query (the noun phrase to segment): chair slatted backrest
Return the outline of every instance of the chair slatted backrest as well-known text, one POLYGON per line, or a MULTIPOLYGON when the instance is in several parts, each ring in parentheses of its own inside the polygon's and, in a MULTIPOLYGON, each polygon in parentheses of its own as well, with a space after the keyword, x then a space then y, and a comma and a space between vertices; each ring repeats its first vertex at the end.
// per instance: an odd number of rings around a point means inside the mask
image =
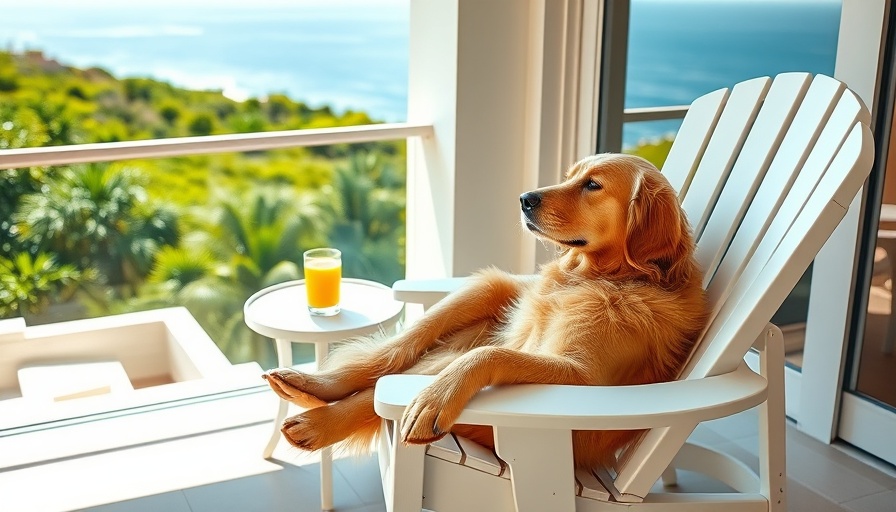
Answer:
POLYGON ((682 206, 687 214, 695 235, 698 239, 702 234, 724 185, 727 181, 750 129, 757 116, 760 107, 771 82, 768 78, 758 78, 738 84, 733 88, 705 152, 696 168, 693 179, 686 195, 680 198, 682 206))
MULTIPOLYGON (((783 174, 769 173, 759 192, 764 192, 749 210, 707 290, 714 315, 701 343, 696 348, 684 373, 689 378, 699 378, 735 369, 753 341, 719 335, 724 325, 740 321, 737 313, 750 312, 757 318, 764 318, 753 336, 758 335, 805 270, 799 270, 795 277, 782 272, 781 281, 792 278, 793 282, 778 302, 770 303, 774 309, 767 315, 741 305, 747 287, 765 286, 755 281, 776 254, 785 251, 780 245, 790 229, 796 229, 796 222, 809 200, 822 192, 818 188, 823 179, 844 181, 847 176, 841 174, 851 169, 849 158, 858 158, 847 143, 857 144, 863 140, 861 134, 854 133, 857 125, 868 125, 871 115, 854 94, 832 79, 818 76, 813 84, 822 83, 825 87, 832 83, 840 86, 829 102, 806 101, 801 112, 808 112, 812 125, 795 122, 790 133, 796 138, 805 138, 814 133, 819 141, 807 144, 812 153, 791 156, 798 162, 797 173, 789 173, 786 181, 780 178, 783 174), (820 120, 817 115, 829 104, 834 108, 820 120)), ((788 152, 803 142, 798 140, 781 153, 781 161, 788 161, 788 152)), ((828 230, 816 250, 811 253, 807 266, 836 225, 828 230)), ((865 178, 861 182, 842 206, 849 205, 865 178)), ((828 87, 825 93, 833 92, 828 87)))
MULTIPOLYGON (((775 79, 762 103, 760 112, 734 166, 721 190, 706 226, 698 240, 696 257, 704 273, 704 288, 714 275, 723 256, 730 253, 726 249, 735 232, 743 230, 747 208, 752 212, 759 210, 759 217, 766 215, 779 203, 771 196, 776 192, 765 187, 759 191, 760 186, 773 181, 786 181, 792 178, 796 170, 791 159, 782 159, 776 150, 781 147, 782 139, 809 87, 810 79, 806 74, 788 74, 775 79), (773 157, 777 165, 777 172, 768 173, 773 157), (749 208, 756 203, 766 208, 749 208), (767 192, 764 197, 757 192, 767 192)), ((807 145, 798 145, 802 150, 807 145)), ((761 224, 764 219, 756 219, 761 224)), ((801 111, 804 115, 807 109, 801 111)))
POLYGON ((677 143, 671 147, 663 168, 663 173, 673 187, 678 193, 680 198, 684 198, 692 180, 696 167, 705 151, 719 120, 722 111, 729 97, 728 88, 715 91, 696 99, 688 109, 688 113, 683 121, 676 139, 677 143))
POLYGON ((753 253, 766 230, 773 239, 780 239, 797 214, 800 210, 799 203, 805 200, 820 178, 853 125, 860 120, 867 123, 869 119, 860 119, 861 112, 866 112, 858 100, 841 82, 819 76, 812 84, 804 99, 804 106, 793 120, 793 125, 780 149, 779 153, 756 195, 757 201, 749 210, 728 249, 726 259, 715 267, 714 274, 706 277, 708 298, 717 308, 724 302, 744 263, 754 257, 766 262, 773 244, 766 244, 764 253, 753 253), (816 149, 810 153, 800 148, 809 148, 814 145, 816 149), (790 189, 808 192, 787 194, 790 189), (776 229, 769 229, 773 223, 776 229))
MULTIPOLYGON (((720 115, 709 107, 689 112, 682 125, 682 131, 690 126, 711 135, 702 154, 670 151, 670 160, 663 170, 678 189, 683 208, 694 226, 698 261, 705 274, 712 315, 708 326, 681 375, 685 378, 699 378, 734 370, 837 225, 869 173, 873 156, 868 110, 853 93, 833 78, 789 72, 770 79, 755 79, 735 86, 724 102, 724 94, 710 93, 710 105, 719 100, 720 115), (686 162, 691 156, 700 162, 686 162)), ((616 492, 644 497, 695 425, 650 430, 620 458, 612 485, 616 492)))

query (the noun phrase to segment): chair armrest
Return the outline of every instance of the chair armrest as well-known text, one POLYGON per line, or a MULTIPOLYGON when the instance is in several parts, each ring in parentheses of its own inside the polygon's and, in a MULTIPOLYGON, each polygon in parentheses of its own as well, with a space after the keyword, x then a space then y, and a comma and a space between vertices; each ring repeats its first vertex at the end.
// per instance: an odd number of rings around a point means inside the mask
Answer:
MULTIPOLYGON (((392 286, 394 299, 402 302, 411 303, 422 304, 427 308, 451 293, 462 287, 467 281, 469 277, 453 277, 442 279, 420 279, 398 280, 392 286)), ((537 277, 536 275, 528 275, 524 276, 517 276, 525 279, 533 279, 537 277)))
POLYGON ((392 287, 394 299, 400 301, 408 303, 422 304, 426 308, 430 307, 450 293, 458 289, 466 282, 466 278, 462 277, 455 278, 420 280, 400 280, 395 282, 392 287))
MULTIPOLYGON (((577 386, 532 384, 492 387, 481 390, 466 406, 457 423, 510 427, 577 430, 648 429, 686 423, 693 424, 730 415, 750 408, 763 402, 766 396, 767 381, 743 364, 730 373, 700 379, 631 386, 577 386)), ((384 419, 399 420, 410 401, 437 377, 418 375, 389 375, 378 379, 375 391, 375 412, 384 419)))

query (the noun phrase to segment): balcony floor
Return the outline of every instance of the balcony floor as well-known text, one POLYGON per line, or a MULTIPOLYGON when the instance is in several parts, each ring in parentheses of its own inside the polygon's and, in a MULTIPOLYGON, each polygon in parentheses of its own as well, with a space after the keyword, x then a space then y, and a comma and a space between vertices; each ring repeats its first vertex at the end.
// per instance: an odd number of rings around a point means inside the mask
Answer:
MULTIPOLYGON (((86 510, 97 512, 166 510, 170 512, 287 511, 319 511, 319 458, 293 449, 281 441, 271 461, 261 459, 261 451, 269 436, 276 400, 271 392, 261 390, 190 404, 0 437, 0 490, 4 511, 41 511, 86 510)), ((896 471, 890 466, 854 457, 843 448, 824 445, 788 426, 789 509, 793 511, 893 511, 896 500, 896 471)), ((334 477, 334 504, 339 511, 384 511, 377 461, 373 455, 358 459, 336 458, 334 477)), ((729 451, 755 468, 758 441, 753 410, 703 425, 692 436, 697 442, 729 451)), ((700 476, 681 474, 681 488, 702 484, 700 476)))

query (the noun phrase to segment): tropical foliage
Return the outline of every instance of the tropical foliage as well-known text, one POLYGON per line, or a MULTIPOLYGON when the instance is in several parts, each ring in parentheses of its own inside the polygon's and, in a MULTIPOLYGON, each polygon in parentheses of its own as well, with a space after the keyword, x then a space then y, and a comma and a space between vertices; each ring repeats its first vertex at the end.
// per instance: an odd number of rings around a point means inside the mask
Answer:
POLYGON ((662 168, 671 148, 675 136, 670 136, 650 141, 644 141, 636 146, 625 151, 625 152, 637 155, 642 157, 654 164, 658 168, 662 168))
POLYGON ((71 294, 77 284, 91 280, 95 276, 93 271, 80 271, 72 265, 60 265, 53 256, 43 253, 33 256, 25 252, 20 252, 12 259, 0 257, 0 317, 20 316, 26 313, 35 313, 46 307, 50 297, 65 297, 71 294))
MULTIPOLYGON (((97 315, 175 305, 185 305, 234 362, 254 360, 273 365, 272 344, 244 327, 242 305, 252 293, 271 284, 301 278, 302 251, 331 244, 346 254, 345 275, 391 283, 404 275, 404 142, 375 143, 56 167, 0 170, 0 316, 27 315, 30 323, 63 319, 53 312, 54 304, 76 305, 77 315, 97 315)), ((218 91, 192 91, 147 78, 117 79, 102 69, 76 69, 45 58, 40 52, 0 53, 0 149, 258 131, 344 126, 374 122, 366 114, 355 112, 335 113, 328 107, 314 108, 279 94, 242 101, 231 100, 218 91)))
POLYGON ((60 169, 42 186, 40 191, 20 196, 17 212, 12 217, 21 241, 32 247, 58 255, 61 261, 83 269, 95 266, 108 286, 137 286, 148 273, 155 255, 161 247, 178 244, 178 225, 175 211, 149 199, 144 188, 137 184, 139 173, 131 169, 116 170, 104 165, 91 164, 84 167, 60 169))

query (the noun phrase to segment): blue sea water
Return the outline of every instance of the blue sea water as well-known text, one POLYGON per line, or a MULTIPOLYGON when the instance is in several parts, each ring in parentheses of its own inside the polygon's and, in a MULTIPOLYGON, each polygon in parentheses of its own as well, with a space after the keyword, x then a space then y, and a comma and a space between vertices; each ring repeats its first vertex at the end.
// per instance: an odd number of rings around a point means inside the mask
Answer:
POLYGON ((34 0, 5 8, 0 16, 0 47, 43 50, 49 57, 77 67, 99 66, 119 76, 151 76, 189 88, 222 90, 235 100, 278 92, 316 106, 329 105, 340 111, 348 109, 363 110, 384 121, 405 120, 408 70, 408 0, 345 0, 317 1, 249 0, 245 1, 179 0, 82 1, 34 0))
MULTIPOLYGON (((841 4, 840 0, 632 0, 625 107, 644 107, 664 105, 686 105, 702 94, 757 76, 772 76, 785 72, 800 71, 832 75, 834 71, 841 4)), ((631 145, 642 139, 676 130, 681 121, 629 123, 624 129, 624 145, 631 145)))
MULTIPOLYGON (((18 50, 35 48, 64 63, 80 67, 100 66, 120 76, 151 76, 189 88, 219 89, 235 99, 281 92, 315 106, 327 104, 338 110, 365 110, 378 120, 399 121, 406 117, 409 0, 218 0, 166 0, 121 2, 112 0, 33 0, 4 7, 0 22, 0 46, 18 50)), ((840 6, 840 0, 632 0, 626 107, 685 104, 702 94, 750 77, 793 71, 833 74, 840 6)), ((623 137, 626 145, 676 129, 677 121, 629 124, 623 137)))

